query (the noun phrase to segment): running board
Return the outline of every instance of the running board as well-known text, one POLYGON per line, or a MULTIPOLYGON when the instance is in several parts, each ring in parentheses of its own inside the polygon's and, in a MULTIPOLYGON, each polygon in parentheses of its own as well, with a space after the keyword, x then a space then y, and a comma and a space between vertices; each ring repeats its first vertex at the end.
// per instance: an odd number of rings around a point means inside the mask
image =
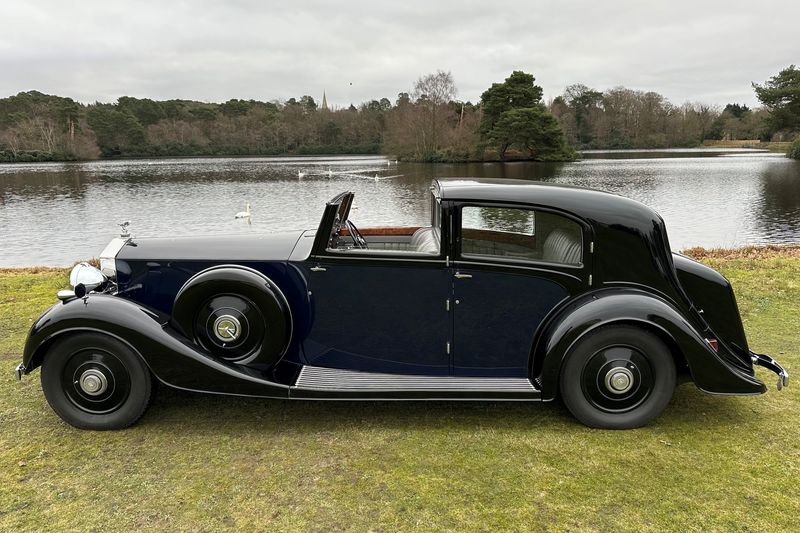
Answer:
POLYGON ((290 389, 290 397, 320 397, 375 398, 398 399, 404 398, 423 399, 471 398, 484 399, 488 397, 502 399, 534 399, 538 399, 540 391, 526 378, 471 377, 408 375, 366 372, 310 366, 303 366, 294 386, 290 389))

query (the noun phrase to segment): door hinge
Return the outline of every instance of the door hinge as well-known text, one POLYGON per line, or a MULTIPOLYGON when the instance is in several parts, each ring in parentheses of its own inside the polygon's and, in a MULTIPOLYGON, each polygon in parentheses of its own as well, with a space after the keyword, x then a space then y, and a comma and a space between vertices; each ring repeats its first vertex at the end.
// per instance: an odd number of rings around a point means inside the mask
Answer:
POLYGON ((593 278, 592 274, 590 274, 588 280, 589 287, 590 286, 592 286, 593 282, 593 278))
POLYGON ((590 243, 590 254, 593 254, 594 252, 594 243, 592 240, 590 243))
POLYGON ((446 344, 446 351, 447 355, 450 355, 451 351, 451 344, 452 343, 448 342, 446 344))
POLYGON ((450 299, 447 299, 446 302, 446 311, 450 312, 450 299))
POLYGON ((450 266, 449 255, 447 255, 446 258, 446 267, 449 267, 450 266))

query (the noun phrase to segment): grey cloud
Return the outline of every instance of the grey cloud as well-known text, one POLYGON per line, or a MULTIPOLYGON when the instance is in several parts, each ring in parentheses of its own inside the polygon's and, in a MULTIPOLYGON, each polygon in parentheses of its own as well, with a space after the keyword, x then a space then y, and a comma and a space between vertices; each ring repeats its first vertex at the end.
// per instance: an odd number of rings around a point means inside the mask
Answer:
POLYGON ((534 73, 549 99, 561 93, 566 85, 580 82, 601 90, 618 85, 660 92, 676 104, 688 100, 723 105, 731 100, 756 105, 750 82, 761 82, 791 63, 800 63, 794 22, 800 17, 800 3, 776 2, 766 5, 744 2, 694 1, 518 2, 410 1, 386 3, 349 1, 325 2, 192 1, 174 2, 88 0, 74 5, 59 1, 5 0, 0 7, 0 97, 29 89, 70 96, 81 101, 112 101, 121 95, 222 101, 233 98, 283 99, 309 94, 319 99, 324 89, 332 103, 342 106, 409 90, 416 77, 440 68, 452 71, 462 99, 475 101, 492 82, 503 80, 514 68, 534 73))

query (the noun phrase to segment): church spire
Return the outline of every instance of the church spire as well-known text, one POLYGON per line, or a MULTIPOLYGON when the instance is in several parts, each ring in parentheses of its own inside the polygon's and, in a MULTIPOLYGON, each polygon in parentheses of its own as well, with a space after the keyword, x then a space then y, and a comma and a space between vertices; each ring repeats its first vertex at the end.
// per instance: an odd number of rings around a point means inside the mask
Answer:
POLYGON ((322 102, 321 109, 326 111, 329 110, 327 100, 325 91, 323 91, 323 97, 322 102))

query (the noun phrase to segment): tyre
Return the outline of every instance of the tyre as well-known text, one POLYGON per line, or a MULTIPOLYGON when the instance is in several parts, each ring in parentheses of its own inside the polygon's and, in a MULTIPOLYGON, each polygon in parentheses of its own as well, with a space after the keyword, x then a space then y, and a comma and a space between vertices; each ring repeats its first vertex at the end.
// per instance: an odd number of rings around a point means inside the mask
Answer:
POLYGON ((579 421, 591 427, 607 429, 626 429, 644 426, 658 416, 670 402, 676 385, 676 367, 669 349, 658 337, 640 328, 629 326, 611 326, 598 329, 579 341, 569 352, 562 367, 560 378, 561 397, 569 410, 579 421))
POLYGON ((138 355, 129 347, 115 338, 102 334, 86 332, 69 335, 55 342, 45 355, 42 366, 41 381, 44 394, 51 408, 65 421, 71 425, 83 429, 106 430, 121 429, 132 425, 143 415, 150 403, 154 388, 150 371, 138 355))
POLYGON ((240 364, 255 364, 274 365, 285 352, 288 346, 291 332, 291 321, 288 304, 277 286, 258 272, 242 268, 223 267, 210 269, 197 275, 186 283, 176 296, 173 308, 172 324, 188 338, 216 357, 240 364))

